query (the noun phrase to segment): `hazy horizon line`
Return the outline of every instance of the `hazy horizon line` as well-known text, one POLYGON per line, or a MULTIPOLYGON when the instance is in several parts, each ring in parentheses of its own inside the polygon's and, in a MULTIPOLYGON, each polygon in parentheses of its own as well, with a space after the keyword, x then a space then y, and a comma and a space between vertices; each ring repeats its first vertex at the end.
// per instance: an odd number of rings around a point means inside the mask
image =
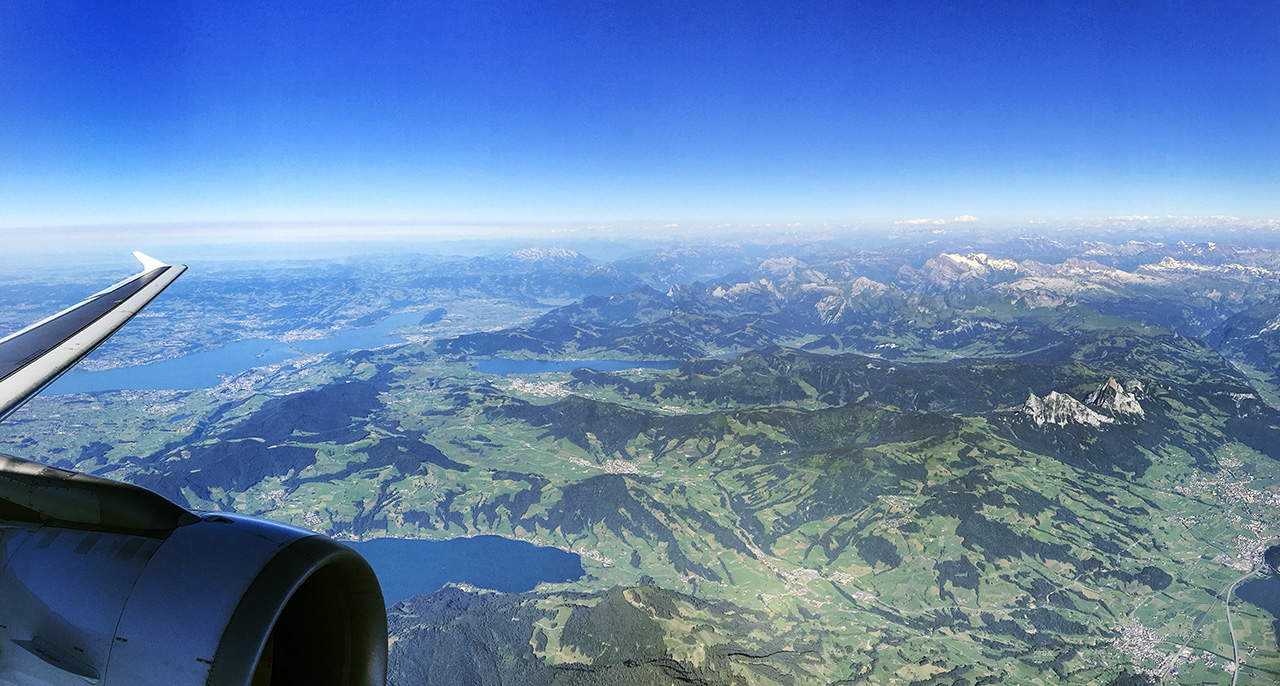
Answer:
POLYGON ((18 241, 7 248, 22 248, 25 242, 48 246, 48 233, 89 239, 110 240, 118 237, 172 240, 183 243, 199 240, 264 242, 309 239, 358 242, 418 238, 430 241, 504 239, 511 237, 550 238, 562 237, 645 238, 687 237, 690 231, 703 236, 780 231, 786 233, 826 233, 831 234, 877 232, 908 236, 984 233, 1011 234, 1089 230, 1280 230, 1280 220, 1229 215, 1125 215, 1098 217, 1083 216, 1056 218, 989 219, 963 214, 949 217, 917 217, 839 221, 829 220, 688 220, 674 219, 577 221, 569 220, 370 220, 366 219, 183 221, 25 225, 0 227, 0 235, 18 241))
POLYGON ((870 250, 936 243, 945 248, 966 245, 980 249, 983 244, 1023 238, 1049 238, 1063 241, 1238 242, 1261 247, 1280 248, 1280 221, 1221 216, 1138 215, 1060 220, 1029 220, 1007 225, 961 214, 953 218, 915 218, 873 223, 733 222, 618 222, 597 224, 544 222, 293 222, 185 222, 0 229, 6 248, 0 256, 0 268, 11 274, 45 265, 118 267, 135 249, 174 262, 314 260, 339 259, 392 252, 443 255, 476 256, 508 253, 523 247, 569 248, 595 259, 612 260, 633 253, 673 246, 800 244, 830 244, 833 248, 870 250))

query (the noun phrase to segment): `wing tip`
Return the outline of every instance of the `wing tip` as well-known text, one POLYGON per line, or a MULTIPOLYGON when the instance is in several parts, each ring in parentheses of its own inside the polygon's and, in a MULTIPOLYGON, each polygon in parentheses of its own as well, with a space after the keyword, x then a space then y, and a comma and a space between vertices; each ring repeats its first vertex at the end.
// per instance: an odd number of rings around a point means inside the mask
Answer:
POLYGON ((147 255, 139 251, 134 251, 133 256, 139 260, 142 264, 144 272, 148 272, 156 269, 168 267, 169 265, 161 261, 147 255))

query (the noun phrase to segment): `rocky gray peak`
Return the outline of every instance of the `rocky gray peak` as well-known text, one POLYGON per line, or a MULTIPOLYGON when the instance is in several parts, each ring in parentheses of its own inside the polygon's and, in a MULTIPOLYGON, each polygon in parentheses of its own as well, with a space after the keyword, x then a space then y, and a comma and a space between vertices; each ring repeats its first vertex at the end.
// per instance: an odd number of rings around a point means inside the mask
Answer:
POLYGON ((757 281, 752 281, 734 284, 728 286, 718 285, 710 294, 715 297, 731 300, 737 300, 754 295, 767 294, 778 299, 784 299, 784 295, 778 290, 773 282, 767 279, 762 278, 757 281))
POLYGON ((1096 273, 1109 274, 1118 270, 1093 260, 1074 258, 1065 259, 1059 267, 1059 271, 1064 272, 1091 273, 1096 273))
POLYGON ((804 287, 803 290, 810 291, 829 292, 833 293, 818 301, 815 305, 815 309, 821 321, 826 324, 832 324, 841 321, 856 310, 859 297, 864 293, 871 295, 877 295, 882 294, 888 290, 885 285, 869 279, 864 276, 860 276, 852 281, 836 286, 824 286, 804 287))
POLYGON ((1114 414, 1136 415, 1144 418, 1145 413, 1134 391, 1142 392, 1142 384, 1134 379, 1122 386, 1115 378, 1109 378, 1086 397, 1086 404, 1103 408, 1114 414))
POLYGON ((1108 257, 1123 256, 1131 257, 1165 247, 1163 243, 1155 242, 1136 241, 1132 240, 1120 243, 1105 243, 1090 241, 1082 242, 1082 247, 1089 247, 1081 254, 1086 258, 1096 256, 1104 256, 1108 257))
POLYGON ((672 284, 669 288, 665 295, 672 300, 681 301, 685 301, 696 297, 696 292, 688 286, 684 284, 672 284))
POLYGON ((807 267, 805 263, 794 257, 767 258, 758 265, 758 270, 775 278, 780 278, 794 273, 807 267))
POLYGON ((922 270, 928 280, 940 286, 951 286, 964 282, 985 280, 997 272, 1013 273, 1019 271, 1019 265, 1012 260, 994 258, 984 253, 971 253, 963 255, 948 253, 943 253, 927 260, 922 270))
POLYGON ((1213 276, 1236 279, 1277 281, 1280 277, 1280 273, 1271 269, 1234 263, 1206 264, 1176 259, 1166 255, 1159 263, 1142 265, 1136 269, 1134 273, 1145 273, 1161 275, 1200 276, 1213 276))
POLYGON ((1019 413, 1041 426, 1048 424, 1066 426, 1070 424, 1080 424, 1097 428, 1104 424, 1113 423, 1114 419, 1100 414, 1069 395, 1054 391, 1042 398, 1031 393, 1019 413))

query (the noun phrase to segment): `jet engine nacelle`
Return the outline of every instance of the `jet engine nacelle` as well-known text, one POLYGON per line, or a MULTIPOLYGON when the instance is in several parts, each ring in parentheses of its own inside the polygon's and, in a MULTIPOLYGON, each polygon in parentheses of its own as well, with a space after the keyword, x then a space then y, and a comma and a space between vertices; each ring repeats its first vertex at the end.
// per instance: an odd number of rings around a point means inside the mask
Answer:
POLYGON ((355 551, 332 540, 295 527, 240 515, 191 513, 147 490, 0 456, 0 612, 0 685, 28 686, 101 684, 108 686, 264 686, 272 684, 380 686, 386 681, 387 627, 382 594, 373 571, 355 551))

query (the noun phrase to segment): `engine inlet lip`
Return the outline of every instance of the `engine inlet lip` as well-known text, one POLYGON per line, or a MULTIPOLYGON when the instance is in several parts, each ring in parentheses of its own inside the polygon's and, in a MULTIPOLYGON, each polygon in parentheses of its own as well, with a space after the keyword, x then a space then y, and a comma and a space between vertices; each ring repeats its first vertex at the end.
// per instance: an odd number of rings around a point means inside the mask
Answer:
POLYGON ((322 569, 336 571, 346 579, 347 596, 335 602, 345 602, 352 617, 352 627, 363 631, 352 631, 351 655, 353 684, 381 685, 385 683, 387 659, 387 623, 383 597, 374 572, 363 557, 347 546, 322 536, 312 535, 297 540, 280 550, 261 570, 250 584, 222 634, 208 677, 207 686, 245 686, 253 676, 253 671, 280 616, 297 591, 314 575, 322 569))

